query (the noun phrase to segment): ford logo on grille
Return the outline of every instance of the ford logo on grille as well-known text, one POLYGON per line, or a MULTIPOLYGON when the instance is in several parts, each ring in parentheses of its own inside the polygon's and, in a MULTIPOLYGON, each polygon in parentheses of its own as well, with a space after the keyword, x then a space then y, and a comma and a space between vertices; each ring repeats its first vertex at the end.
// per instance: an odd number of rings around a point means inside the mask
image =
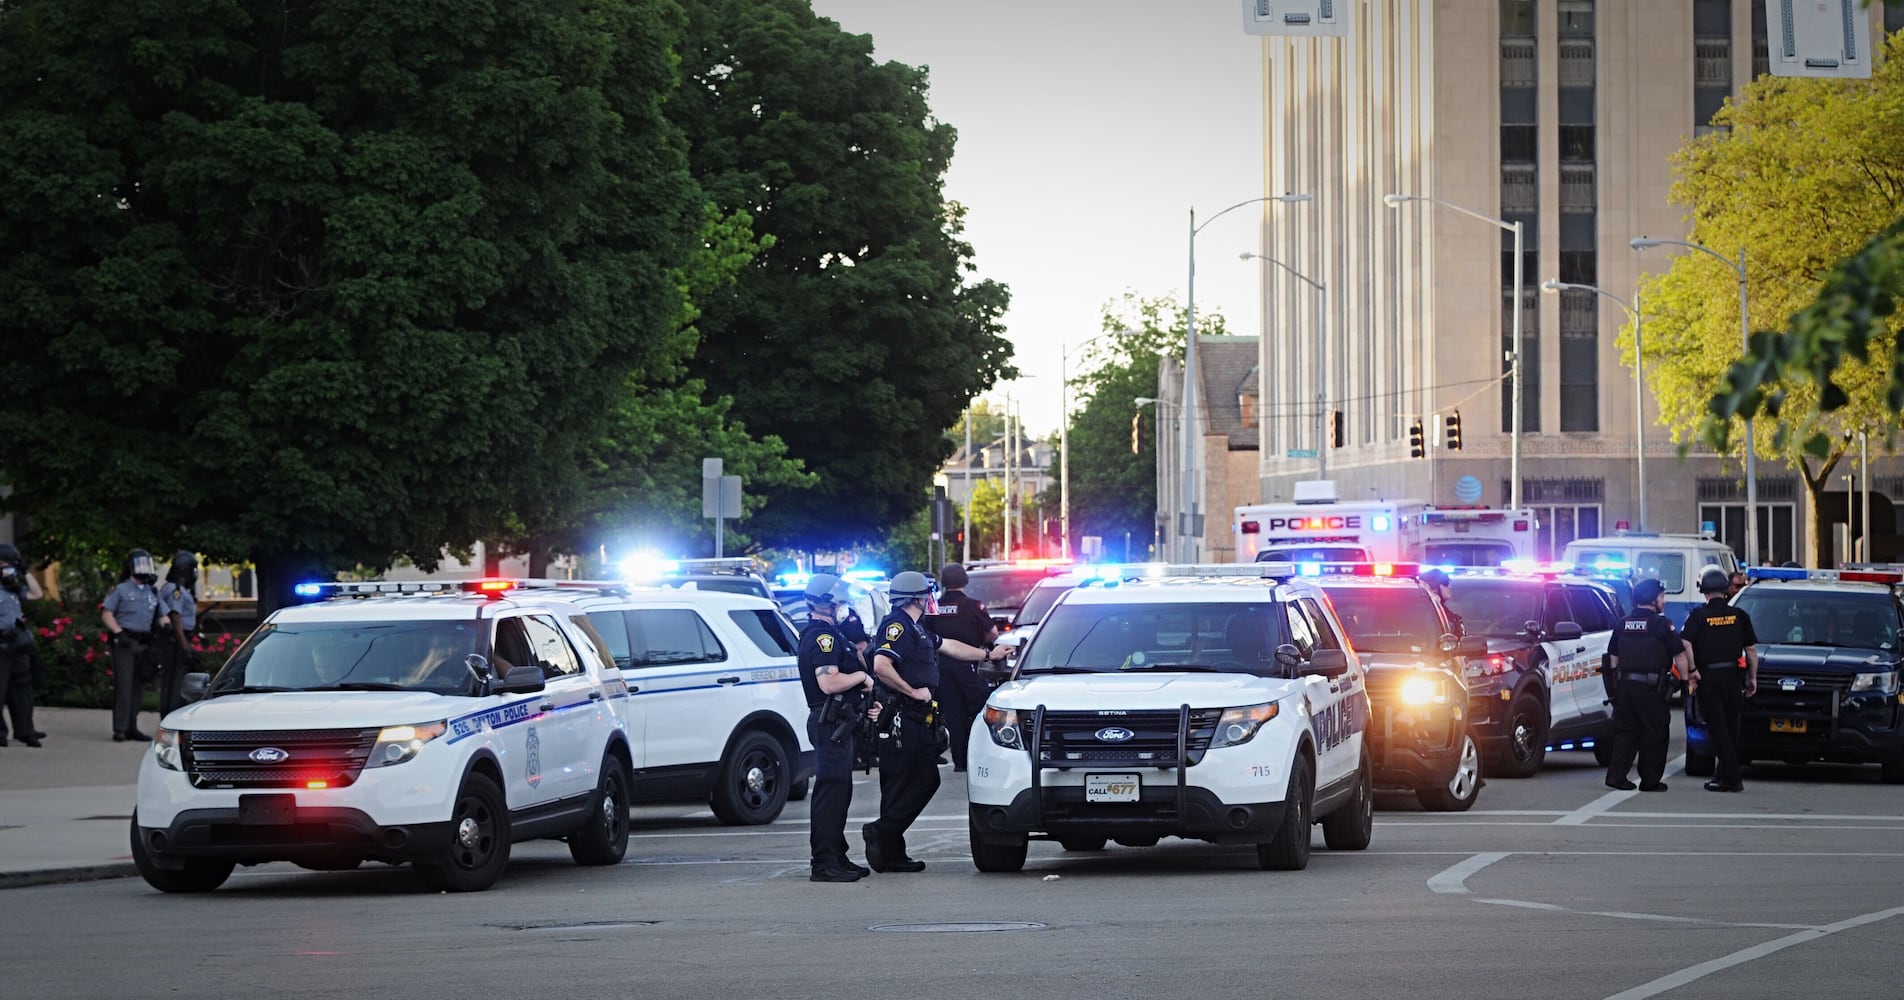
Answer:
POLYGON ((1788 677, 1780 679, 1779 684, 1781 691, 1788 692, 1795 692, 1804 685, 1804 679, 1788 677))
POLYGON ((1129 729, 1118 727, 1109 727, 1096 731, 1095 738, 1101 742, 1124 742, 1133 738, 1135 734, 1129 729))
POLYGON ((251 752, 248 756, 252 761, 262 764, 273 764, 280 763, 288 759, 290 755, 287 751, 274 747, 261 747, 251 752))

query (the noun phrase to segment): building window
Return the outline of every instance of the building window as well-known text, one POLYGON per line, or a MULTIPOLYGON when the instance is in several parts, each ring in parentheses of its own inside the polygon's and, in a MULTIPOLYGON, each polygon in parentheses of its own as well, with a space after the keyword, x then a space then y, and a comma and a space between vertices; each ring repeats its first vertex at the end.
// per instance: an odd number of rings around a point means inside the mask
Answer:
POLYGON ((1531 89, 1537 85, 1537 51, 1536 40, 1532 37, 1503 37, 1501 41, 1501 67, 1500 80, 1502 89, 1531 89))
MULTIPOLYGON (((1753 0, 1751 7, 1752 65, 1752 72, 1754 79, 1769 73, 1769 51, 1768 30, 1766 18, 1766 0, 1753 0)), ((1900 16, 1904 16, 1904 8, 1887 7, 1887 24, 1889 14, 1893 11, 1900 11, 1900 16)))
POLYGON ((1601 507, 1598 503, 1576 505, 1534 506, 1537 521, 1536 558, 1544 562, 1557 561, 1564 553, 1566 544, 1576 539, 1601 537, 1601 507))
MULTIPOLYGON (((1502 185, 1499 202, 1503 218, 1523 226, 1523 254, 1517 263, 1512 250, 1512 233, 1503 233, 1502 254, 1503 323, 1501 329, 1504 367, 1512 368, 1506 358, 1519 353, 1522 387, 1521 427, 1528 432, 1539 431, 1540 393, 1538 282, 1539 269, 1537 221, 1540 215, 1538 161, 1538 108, 1534 100, 1539 77, 1537 34, 1537 6, 1534 0, 1500 0, 1501 101, 1500 152, 1502 185), (1513 302, 1516 263, 1522 270, 1523 297, 1520 303, 1513 302), (1523 326, 1521 343, 1513 344, 1513 325, 1517 307, 1523 326)), ((1512 378, 1502 380, 1501 429, 1510 433, 1513 423, 1512 378)))
POLYGON ((1700 531, 1705 532, 1709 526, 1715 538, 1731 547, 1736 557, 1743 562, 1765 565, 1777 565, 1795 558, 1796 505, 1791 503, 1769 503, 1761 498, 1758 504, 1759 544, 1767 556, 1762 560, 1748 559, 1745 550, 1745 505, 1741 503, 1711 504, 1699 504, 1700 531))
POLYGON ((1883 13, 1883 31, 1888 35, 1900 31, 1904 31, 1904 7, 1894 2, 1886 2, 1883 13))
POLYGON ((1593 286, 1597 282, 1595 251, 1591 250, 1562 250, 1559 254, 1559 281, 1593 286))
MULTIPOLYGON (((1524 432, 1531 433, 1540 431, 1540 352, 1538 294, 1534 271, 1530 270, 1524 275, 1527 288, 1523 295, 1521 358, 1522 386, 1522 427, 1524 432)), ((1511 364, 1504 359, 1513 349, 1512 287, 1510 275, 1502 300, 1503 312, 1501 341, 1503 353, 1503 374, 1511 373, 1511 364)), ((1512 432, 1512 381, 1511 376, 1502 382, 1501 427, 1503 433, 1512 432)))
POLYGON ((1502 125, 1501 130, 1501 158, 1504 164, 1511 163, 1532 165, 1537 162, 1538 149, 1537 142, 1537 125, 1502 125))
POLYGON ((1558 34, 1562 39, 1575 38, 1592 38, 1594 34, 1594 0, 1559 0, 1558 9, 1558 34))
POLYGON ((1530 38, 1536 34, 1537 24, 1535 0, 1501 0, 1501 34, 1504 38, 1511 36, 1524 36, 1530 38))
POLYGON ((1591 161, 1595 159, 1595 143, 1594 126, 1590 124, 1577 125, 1563 125, 1559 126, 1560 156, 1561 161, 1591 161))
POLYGON ((1559 44, 1558 85, 1562 88, 1592 88, 1595 84, 1594 42, 1591 38, 1577 39, 1564 37, 1559 44))
MULTIPOLYGON (((1732 31, 1731 0, 1694 0, 1694 124, 1696 133, 1703 129, 1710 131, 1712 118, 1723 106, 1732 88, 1732 31)), ((1755 58, 1764 15, 1762 3, 1754 16, 1755 58)))
MULTIPOLYGON (((1504 164, 1501 171, 1502 177, 1501 210, 1506 215, 1535 214, 1538 210, 1537 168, 1532 164, 1504 164)), ((1563 186, 1566 180, 1563 172, 1563 186)))
POLYGON ((1592 163, 1568 163, 1560 166, 1560 212, 1565 213, 1593 213, 1596 207, 1595 168, 1592 163))
MULTIPOLYGON (((1561 380, 1560 419, 1562 432, 1598 432, 1598 302, 1594 293, 1569 290, 1561 295, 1561 380)), ((1562 253, 1563 267, 1568 254, 1562 253)))

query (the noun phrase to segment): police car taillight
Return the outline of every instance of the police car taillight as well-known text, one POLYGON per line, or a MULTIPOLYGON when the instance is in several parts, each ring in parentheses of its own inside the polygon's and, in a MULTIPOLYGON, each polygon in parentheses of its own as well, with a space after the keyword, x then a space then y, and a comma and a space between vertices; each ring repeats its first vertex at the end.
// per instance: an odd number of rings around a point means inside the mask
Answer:
POLYGON ((1904 580, 1904 574, 1893 572, 1870 571, 1860 570, 1856 571, 1845 570, 1838 572, 1838 580, 1850 582, 1869 582, 1895 585, 1904 580))
POLYGON ((1261 522, 1250 520, 1241 522, 1239 529, 1242 534, 1258 534, 1261 530, 1261 522))

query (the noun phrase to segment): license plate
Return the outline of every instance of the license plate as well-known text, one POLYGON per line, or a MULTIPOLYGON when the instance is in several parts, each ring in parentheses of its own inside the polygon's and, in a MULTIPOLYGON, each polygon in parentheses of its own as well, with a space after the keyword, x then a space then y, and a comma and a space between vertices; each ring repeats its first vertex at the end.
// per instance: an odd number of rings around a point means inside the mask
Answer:
POLYGON ((1121 774, 1086 774, 1086 802, 1097 803, 1123 803, 1139 801, 1140 777, 1137 773, 1121 774))
POLYGON ((256 795, 241 795, 239 802, 239 821, 241 825, 290 825, 296 821, 296 797, 290 794, 260 794, 256 795))
POLYGON ((1807 732, 1807 720, 1774 718, 1770 723, 1770 731, 1776 733, 1797 733, 1801 734, 1807 732))

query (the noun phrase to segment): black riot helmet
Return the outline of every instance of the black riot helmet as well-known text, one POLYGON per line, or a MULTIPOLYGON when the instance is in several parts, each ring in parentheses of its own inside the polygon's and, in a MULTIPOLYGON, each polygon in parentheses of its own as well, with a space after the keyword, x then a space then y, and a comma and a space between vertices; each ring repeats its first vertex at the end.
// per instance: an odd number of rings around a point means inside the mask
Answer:
POLYGON ((155 584, 158 578, 155 562, 145 549, 135 549, 130 552, 125 561, 122 575, 146 584, 155 584))
POLYGON ((1699 590, 1702 595, 1710 596, 1727 594, 1730 590, 1730 578, 1723 569, 1715 565, 1709 565, 1702 570, 1699 580, 1699 590))
POLYGON ((969 575, 965 567, 957 563, 948 563, 940 569, 939 578, 943 590, 961 590, 969 584, 969 575))
POLYGON ((15 592, 23 592, 26 588, 25 566, 23 557, 15 546, 5 543, 0 543, 0 588, 15 592))
POLYGON ((193 581, 196 577, 199 563, 195 554, 187 550, 180 550, 175 554, 166 578, 169 582, 182 583, 193 581))

